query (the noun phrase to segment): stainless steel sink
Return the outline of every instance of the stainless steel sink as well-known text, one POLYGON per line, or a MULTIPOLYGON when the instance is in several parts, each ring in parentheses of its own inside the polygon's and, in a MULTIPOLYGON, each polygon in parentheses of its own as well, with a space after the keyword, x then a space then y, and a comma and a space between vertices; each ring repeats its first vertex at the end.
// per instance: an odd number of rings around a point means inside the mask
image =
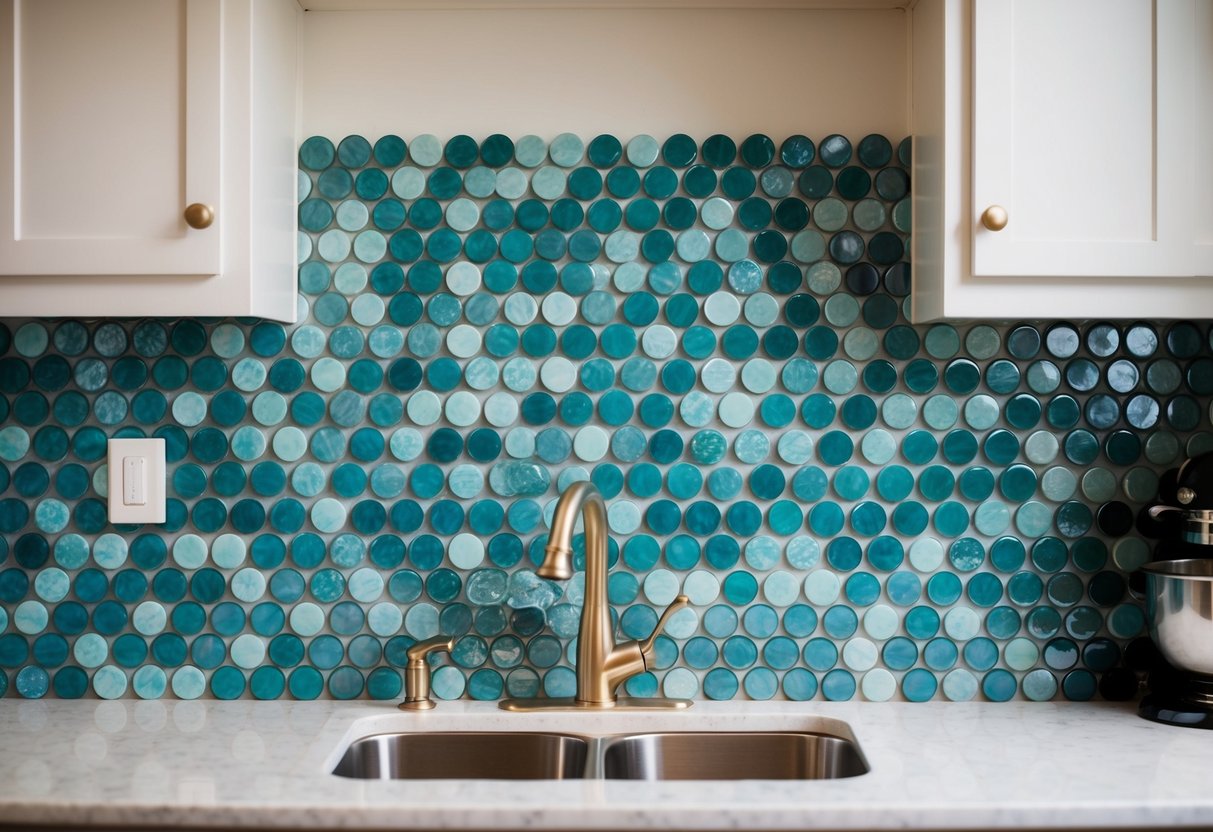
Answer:
POLYGON ((809 780, 854 777, 870 771, 858 744, 846 737, 828 733, 771 731, 767 732, 691 732, 645 733, 592 737, 546 732, 423 732, 373 735, 353 742, 344 752, 331 773, 347 778, 424 780, 441 779, 559 780, 564 779, 670 780, 809 780))
POLYGON ((332 772, 338 776, 363 779, 473 779, 540 780, 581 779, 586 771, 588 743, 582 738, 563 734, 526 732, 481 732, 477 733, 411 733, 377 735, 358 740, 350 745, 332 772))
POLYGON ((631 735, 607 741, 603 757, 603 776, 608 779, 653 780, 804 780, 846 778, 868 773, 869 767, 855 742, 837 736, 806 732, 736 733, 706 733, 658 733, 631 735))

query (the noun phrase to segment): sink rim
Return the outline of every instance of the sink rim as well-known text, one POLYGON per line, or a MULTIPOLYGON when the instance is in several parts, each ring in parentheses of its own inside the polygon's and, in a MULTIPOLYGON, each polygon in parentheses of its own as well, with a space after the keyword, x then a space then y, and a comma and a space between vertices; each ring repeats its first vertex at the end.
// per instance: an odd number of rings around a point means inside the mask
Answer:
POLYGON ((651 736, 672 735, 726 736, 731 735, 764 736, 769 735, 792 736, 816 736, 844 741, 859 747, 858 741, 853 735, 849 736, 828 730, 801 729, 723 730, 700 729, 682 730, 661 729, 600 732, 586 731, 567 731, 552 729, 524 730, 464 729, 448 729, 432 730, 423 728, 418 730, 380 730, 373 733, 358 736, 340 745, 342 755, 357 743, 381 737, 430 736, 542 736, 577 739, 588 742, 599 741, 611 743, 626 739, 651 736))
POLYGON ((543 736, 584 740, 589 740, 597 738, 596 736, 571 732, 548 730, 525 731, 509 730, 501 731, 486 729, 476 729, 472 730, 421 730, 379 731, 357 737, 344 744, 342 754, 357 743, 381 737, 425 736, 424 737, 457 735, 462 736, 543 736))

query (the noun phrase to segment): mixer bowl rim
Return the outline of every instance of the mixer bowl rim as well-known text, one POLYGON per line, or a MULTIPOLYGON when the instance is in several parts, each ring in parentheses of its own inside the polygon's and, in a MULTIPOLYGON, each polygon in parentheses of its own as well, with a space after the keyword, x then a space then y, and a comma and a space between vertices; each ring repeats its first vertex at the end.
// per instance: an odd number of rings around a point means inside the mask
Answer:
POLYGON ((1181 580, 1213 582, 1213 559, 1190 558, 1177 560, 1157 561, 1143 565, 1139 568, 1149 576, 1181 580), (1184 571, 1195 566, 1195 574, 1184 571))

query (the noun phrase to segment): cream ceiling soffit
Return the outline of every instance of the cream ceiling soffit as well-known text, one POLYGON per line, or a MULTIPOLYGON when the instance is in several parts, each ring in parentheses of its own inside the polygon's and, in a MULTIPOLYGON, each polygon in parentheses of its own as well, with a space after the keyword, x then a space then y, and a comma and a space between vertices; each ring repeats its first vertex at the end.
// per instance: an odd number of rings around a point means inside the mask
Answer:
POLYGON ((303 11, 380 11, 385 10, 418 11, 481 10, 494 9, 704 9, 800 9, 846 11, 904 9, 913 4, 914 0, 756 0, 752 3, 741 0, 296 0, 303 11))

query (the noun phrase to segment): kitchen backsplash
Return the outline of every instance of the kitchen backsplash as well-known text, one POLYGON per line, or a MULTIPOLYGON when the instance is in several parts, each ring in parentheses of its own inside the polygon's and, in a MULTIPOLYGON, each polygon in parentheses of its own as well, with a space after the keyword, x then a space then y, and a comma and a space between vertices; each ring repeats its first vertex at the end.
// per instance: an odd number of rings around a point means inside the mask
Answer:
POLYGON ((657 671, 628 681, 630 694, 723 699, 1090 699, 1144 625, 1143 611, 1127 592, 1125 574, 1149 558, 1150 545, 1133 531, 1135 512, 1155 495, 1161 473, 1187 454, 1212 448, 1208 412, 1213 376, 1208 325, 1181 321, 908 325, 909 145, 874 136, 613 138, 550 137, 307 139, 299 152, 299 325, 250 320, 0 321, 0 692, 9 696, 399 698, 406 647, 438 632, 459 637, 433 674, 439 698, 570 695, 583 583, 552 584, 535 576, 555 498, 570 482, 592 480, 608 499, 614 566, 608 583, 622 638, 643 638, 679 591, 692 599, 660 640, 657 671), (168 523, 114 528, 105 519, 107 437, 162 436, 168 445, 168 523))

